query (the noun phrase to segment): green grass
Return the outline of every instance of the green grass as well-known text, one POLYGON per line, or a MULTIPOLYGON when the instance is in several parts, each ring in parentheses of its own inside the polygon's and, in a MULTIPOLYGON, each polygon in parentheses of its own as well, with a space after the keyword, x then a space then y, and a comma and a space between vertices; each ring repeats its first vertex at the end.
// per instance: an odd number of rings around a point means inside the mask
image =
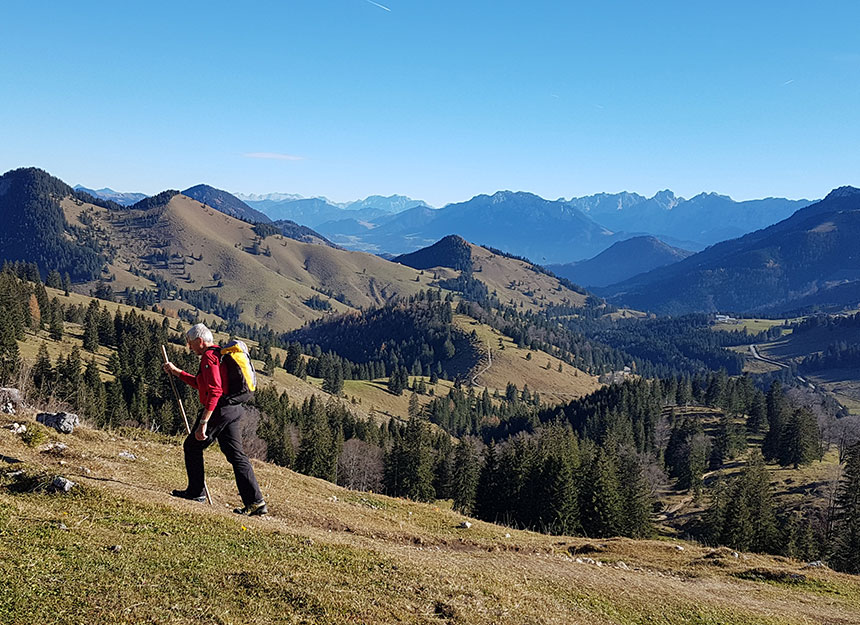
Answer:
MULTIPOLYGON (((605 566, 575 563, 576 554, 597 541, 573 537, 547 536, 475 521, 468 531, 459 526, 463 518, 445 504, 422 504, 371 493, 353 492, 261 462, 254 465, 273 515, 264 519, 237 517, 227 509, 238 502, 229 466, 217 451, 207 452, 207 474, 216 504, 212 507, 171 498, 166 493, 182 480, 181 452, 174 439, 132 430, 103 432, 82 427, 66 437, 49 432, 49 440, 62 440, 70 447, 59 455, 26 446, 19 436, 0 428, 2 454, 22 462, 0 464, 0 624, 17 625, 36 623, 446 623, 534 625, 665 623, 783 624, 860 622, 860 579, 823 569, 801 571, 800 563, 753 554, 727 560, 723 568, 701 564, 709 549, 687 543, 683 552, 675 549, 677 542, 603 539, 599 551, 587 551, 605 566), (737 576, 753 568, 777 571, 777 580, 802 572, 805 584, 786 584, 737 576), (69 494, 48 493, 47 484, 59 473, 78 483, 69 494), (132 450, 139 458, 132 463, 117 457, 120 451, 132 450)), ((32 414, 15 416, 30 425, 32 414)))

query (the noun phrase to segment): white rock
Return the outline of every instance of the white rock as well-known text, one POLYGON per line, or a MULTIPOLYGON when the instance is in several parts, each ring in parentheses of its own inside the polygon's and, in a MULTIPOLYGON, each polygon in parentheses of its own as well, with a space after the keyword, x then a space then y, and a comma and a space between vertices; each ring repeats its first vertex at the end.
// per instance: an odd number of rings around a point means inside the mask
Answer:
POLYGON ((827 566, 821 560, 818 560, 807 563, 804 568, 817 568, 823 567, 827 566))
POLYGON ((119 458, 121 458, 125 460, 133 461, 137 460, 137 457, 132 453, 127 451, 123 451, 118 454, 119 458))
POLYGON ((69 434, 73 432, 74 428, 80 425, 80 420, 78 415, 72 413, 59 412, 55 413, 40 413, 36 416, 37 421, 48 427, 52 427, 60 433, 69 434))
POLYGON ((510 538, 511 536, 511 534, 510 533, 506 533, 505 536, 505 538, 510 538))
POLYGON ((461 528, 467 529, 471 527, 472 526, 471 522, 467 521, 463 521, 459 526, 461 528))
POLYGON ((26 432, 27 429, 25 424, 20 424, 16 422, 5 426, 4 425, 4 429, 10 430, 14 434, 22 434, 26 432))
POLYGON ((60 454, 64 452, 68 449, 68 445, 64 443, 55 442, 47 445, 42 449, 42 453, 51 453, 60 454))
POLYGON ((52 488, 56 491, 65 492, 69 492, 75 485, 75 483, 61 476, 56 476, 51 484, 52 488))
POLYGON ((618 561, 616 564, 617 568, 625 570, 629 570, 628 564, 627 566, 626 563, 622 561, 618 561))
POLYGON ((675 545, 675 549, 678 551, 684 551, 685 549, 683 546, 679 545, 675 545))

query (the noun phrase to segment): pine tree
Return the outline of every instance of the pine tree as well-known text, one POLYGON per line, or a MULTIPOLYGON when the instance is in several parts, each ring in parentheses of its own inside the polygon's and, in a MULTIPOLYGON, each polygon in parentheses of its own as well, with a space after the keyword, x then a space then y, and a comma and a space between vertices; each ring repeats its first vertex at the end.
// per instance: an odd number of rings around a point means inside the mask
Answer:
POLYGON ((788 412, 788 407, 779 381, 774 381, 768 391, 766 398, 766 409, 768 425, 768 431, 765 436, 762 446, 762 454, 766 460, 775 460, 779 458, 780 443, 782 436, 782 431, 788 412))
POLYGON ((84 322, 83 347, 86 351, 96 352, 99 346, 99 331, 98 327, 99 311, 99 306, 97 300, 91 300, 87 310, 84 322))
POLYGON ((764 395, 760 391, 756 391, 753 397, 747 422, 747 428, 750 433, 759 433, 764 427, 767 417, 767 408, 764 395))
POLYGON ((860 442, 854 444, 848 453, 846 463, 837 497, 837 507, 835 537, 833 549, 832 563, 834 567, 842 571, 855 574, 860 573, 860 442))
POLYGON ((652 536, 654 532, 651 515, 653 501, 650 493, 650 489, 644 474, 642 465, 635 449, 628 447, 619 454, 619 477, 623 504, 622 535, 634 538, 646 538, 652 536))
POLYGON ((83 376, 83 382, 85 391, 84 398, 84 410, 87 417, 100 426, 104 426, 107 399, 104 384, 101 379, 98 367, 94 359, 88 363, 83 376))
POLYGON ((608 537, 623 533, 623 505, 615 456, 600 447, 596 453, 586 476, 580 496, 582 529, 587 536, 608 537))
POLYGON ((42 398, 46 398, 52 392, 54 380, 54 370, 47 349, 46 344, 43 340, 40 344, 36 362, 32 370, 33 383, 37 393, 42 398))
POLYGON ((51 299, 49 329, 51 338, 58 341, 62 339, 64 332, 64 324, 62 306, 57 298, 51 299))
POLYGON ((343 369, 340 360, 332 362, 327 371, 323 381, 323 390, 333 395, 337 396, 341 394, 344 384, 344 380, 343 369))
POLYGON ((795 408, 785 420, 782 427, 778 451, 778 459, 781 465, 786 466, 793 465, 795 469, 802 465, 808 464, 815 460, 820 458, 820 441, 821 437, 816 418, 808 408, 795 408))
POLYGON ((15 329, 11 322, 9 312, 4 308, 0 308, 0 382, 4 382, 11 381, 18 372, 20 361, 20 355, 17 343, 15 329))
POLYGON ((480 473, 480 463, 478 453, 471 438, 466 437, 461 440, 454 453, 454 469, 452 481, 453 508, 464 514, 471 514, 475 501, 480 473))
POLYGON ((297 470, 307 475, 320 478, 334 482, 336 478, 336 458, 332 461, 332 449, 334 441, 331 429, 324 407, 314 395, 303 410, 305 420, 301 433, 300 447, 296 459, 296 466, 297 470))

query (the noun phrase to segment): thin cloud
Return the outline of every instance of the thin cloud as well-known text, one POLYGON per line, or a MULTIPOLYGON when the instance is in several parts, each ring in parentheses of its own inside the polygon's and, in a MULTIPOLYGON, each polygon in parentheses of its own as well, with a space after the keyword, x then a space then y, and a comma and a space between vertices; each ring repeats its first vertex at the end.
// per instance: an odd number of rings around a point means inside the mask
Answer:
POLYGON ((373 0, 364 0, 367 2, 375 6, 388 12, 391 12, 391 9, 388 7, 376 2, 373 0))
POLYGON ((785 81, 783 84, 783 86, 786 86, 793 83, 794 81, 794 79, 792 79, 785 81))
POLYGON ((246 153, 242 155, 247 158, 264 159, 274 160, 295 161, 299 161, 304 160, 304 157, 280 153, 266 152, 256 152, 252 153, 246 153))

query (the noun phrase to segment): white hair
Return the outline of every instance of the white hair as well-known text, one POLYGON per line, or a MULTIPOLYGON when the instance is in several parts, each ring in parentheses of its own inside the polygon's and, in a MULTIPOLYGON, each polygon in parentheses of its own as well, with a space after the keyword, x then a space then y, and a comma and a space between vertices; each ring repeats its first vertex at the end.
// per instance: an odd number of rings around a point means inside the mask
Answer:
POLYGON ((198 338, 202 339, 204 343, 213 343, 214 339, 211 331, 202 323, 199 323, 192 326, 186 333, 186 340, 190 342, 198 338))

